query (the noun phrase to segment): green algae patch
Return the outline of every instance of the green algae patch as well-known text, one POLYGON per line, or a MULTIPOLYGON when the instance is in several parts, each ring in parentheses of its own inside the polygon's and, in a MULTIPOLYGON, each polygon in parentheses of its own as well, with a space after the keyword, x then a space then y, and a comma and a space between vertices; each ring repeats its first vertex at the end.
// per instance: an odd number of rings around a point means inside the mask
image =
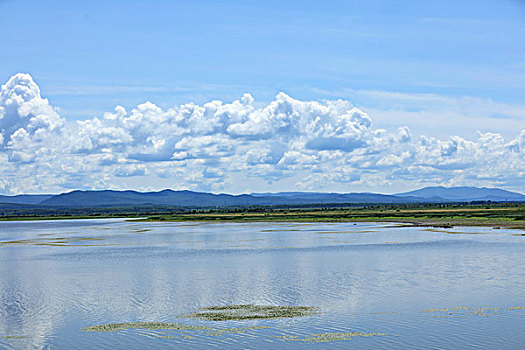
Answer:
POLYGON ((24 339, 29 337, 25 336, 20 336, 6 335, 8 336, 4 336, 1 338, 8 339, 24 339))
POLYGON ((315 315, 319 313, 319 309, 315 307, 305 306, 283 306, 261 305, 246 304, 242 305, 213 306, 202 308, 186 317, 197 318, 210 321, 238 321, 262 319, 291 318, 315 315))
POLYGON ((91 326, 83 328, 82 331, 89 332, 116 332, 129 329, 136 329, 159 330, 172 330, 193 331, 208 330, 212 330, 212 328, 202 326, 190 325, 186 325, 175 323, 151 322, 129 322, 127 323, 114 323, 99 325, 91 326))
POLYGON ((487 317, 492 315, 496 315, 499 310, 499 308, 476 308, 469 314, 472 315, 483 317, 487 317))
POLYGON ((264 326, 255 326, 251 327, 240 327, 232 328, 216 329, 209 331, 204 334, 207 336, 222 336, 226 334, 243 334, 251 330, 267 329, 270 327, 264 326))
POLYGON ((512 306, 508 308, 509 311, 520 310, 525 310, 525 306, 512 306))
POLYGON ((469 316, 473 316, 486 317, 498 314, 499 308, 483 307, 472 308, 472 307, 459 306, 459 307, 448 308, 438 309, 430 309, 422 310, 422 312, 437 313, 439 314, 432 316, 435 318, 448 318, 469 316))
POLYGON ((149 330, 154 332, 147 334, 140 334, 144 336, 162 339, 168 339, 191 340, 206 337, 219 337, 231 335, 241 335, 253 330, 260 330, 270 328, 265 326, 238 327, 230 328, 214 328, 205 326, 191 325, 187 325, 176 323, 150 322, 129 322, 127 323, 115 323, 91 326, 83 328, 82 331, 87 332, 92 332, 111 333, 131 329, 149 330))
POLYGON ((324 343, 340 341, 345 341, 352 340, 357 337, 369 337, 384 336, 388 335, 385 333, 373 332, 375 333, 353 332, 330 332, 328 333, 323 333, 313 334, 306 336, 302 337, 296 336, 280 336, 279 338, 285 341, 297 341, 311 343, 324 343))
POLYGON ((190 340, 197 339, 197 337, 190 335, 183 335, 179 336, 169 335, 156 335, 153 337, 161 339, 179 339, 190 340))
POLYGON ((430 309, 426 309, 420 311, 422 312, 446 312, 462 310, 472 310, 472 308, 470 307, 461 306, 457 307, 449 308, 444 308, 438 309, 440 308, 430 309))

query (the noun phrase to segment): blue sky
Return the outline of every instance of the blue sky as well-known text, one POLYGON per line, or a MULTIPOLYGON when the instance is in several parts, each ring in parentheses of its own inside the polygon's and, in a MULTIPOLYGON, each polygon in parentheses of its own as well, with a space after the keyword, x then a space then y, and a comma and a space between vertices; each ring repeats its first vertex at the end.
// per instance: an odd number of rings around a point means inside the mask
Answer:
MULTIPOLYGON (((18 72, 29 73, 40 88, 41 94, 64 121, 66 127, 112 112, 118 104, 128 111, 149 100, 164 111, 191 102, 201 105, 214 100, 230 103, 248 93, 252 95, 258 108, 270 105, 280 91, 298 101, 345 100, 369 115, 374 128, 397 134, 399 127, 408 127, 414 140, 422 136, 437 138, 444 142, 454 135, 476 143, 481 135, 489 132, 501 135, 506 143, 512 142, 525 127, 525 1, 507 0, 425 2, 419 1, 331 1, 316 2, 294 1, 100 1, 81 2, 60 1, 0 1, 0 30, 4 35, 0 44, 0 81, 4 84, 18 72)), ((256 189, 246 185, 205 185, 203 189, 240 193, 249 190, 296 189, 303 178, 310 175, 304 168, 301 174, 276 176, 270 184, 266 175, 256 179, 256 189)), ((408 179, 401 183, 354 184, 336 183, 323 188, 336 191, 380 189, 385 192, 411 188, 420 184, 408 179)), ((156 170, 149 170, 150 175, 121 182, 108 179, 107 186, 149 188, 156 170)), ((493 184, 522 191, 520 169, 513 169, 514 181, 493 184)), ((35 191, 56 191, 64 189, 66 185, 33 187, 35 191)), ((450 174, 432 181, 441 184, 454 184, 450 174)), ((4 192, 20 191, 14 183, 4 184, 4 192)), ((191 187, 188 181, 172 185, 165 181, 165 187, 191 187)), ((457 183, 491 185, 490 181, 465 181, 457 183)), ((299 148, 288 145, 286 151, 302 152, 299 148)), ((80 185, 69 178, 66 183, 73 187, 80 185)), ((213 169, 230 173, 218 164, 213 169)), ((316 185, 303 185, 304 189, 315 189, 316 185)), ((22 164, 12 171, 21 171, 22 164)), ((236 184, 235 176, 228 181, 236 184)), ((131 162, 127 154, 122 157, 131 162)))

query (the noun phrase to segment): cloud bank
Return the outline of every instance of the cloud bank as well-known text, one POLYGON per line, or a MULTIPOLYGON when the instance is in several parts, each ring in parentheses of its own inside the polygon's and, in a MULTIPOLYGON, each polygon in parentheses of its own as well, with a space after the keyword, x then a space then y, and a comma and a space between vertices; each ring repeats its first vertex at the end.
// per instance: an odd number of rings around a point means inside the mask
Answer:
MULTIPOLYGON (((364 190, 408 189, 430 184, 496 186, 522 190, 525 177, 525 130, 518 131, 515 139, 505 140, 497 133, 480 133, 477 139, 470 140, 451 135, 447 140, 428 136, 414 137, 406 125, 392 131, 376 128, 367 114, 343 100, 299 101, 281 92, 268 104, 257 103, 249 93, 230 103, 217 100, 201 105, 189 103, 164 110, 149 101, 127 110, 121 105, 103 115, 79 121, 67 121, 41 94, 40 89, 30 75, 19 73, 10 78, 2 87, 0 94, 0 191, 6 193, 58 192, 76 189, 132 188, 142 190, 169 188, 238 193, 248 191, 301 190, 346 192, 364 190)), ((455 130, 452 121, 449 129, 455 130)))

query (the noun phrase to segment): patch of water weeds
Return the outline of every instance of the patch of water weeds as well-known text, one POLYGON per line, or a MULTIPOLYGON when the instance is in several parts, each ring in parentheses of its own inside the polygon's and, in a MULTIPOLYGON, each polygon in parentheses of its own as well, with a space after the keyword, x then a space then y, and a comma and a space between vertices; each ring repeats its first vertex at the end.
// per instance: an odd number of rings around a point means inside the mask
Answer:
MULTIPOLYGON (((105 240, 105 238, 99 237, 98 238, 92 237, 42 237, 38 238, 20 240, 4 241, 0 242, 0 246, 7 245, 24 245, 47 246, 68 246, 75 245, 71 243, 90 242, 96 242, 105 240)), ((91 244, 89 245, 96 246, 100 244, 91 244)), ((85 245, 83 244, 76 244, 79 245, 85 245)))
POLYGON ((499 308, 481 307, 475 308, 462 306, 458 306, 460 307, 437 309, 430 309, 422 310, 422 312, 438 313, 437 315, 433 315, 434 318, 450 318, 454 317, 475 316, 486 317, 498 314, 499 308))
POLYGON ((498 314, 499 308, 474 308, 470 313, 470 315, 474 315, 483 317, 487 317, 489 316, 498 314))
POLYGON ((195 336, 187 335, 176 336, 170 335, 156 335, 155 338, 168 339, 179 339, 192 340, 197 338, 195 336))
POLYGON ((25 336, 22 336, 6 335, 8 336, 4 336, 1 338, 8 339, 24 339, 29 337, 25 336))
POLYGON ((264 326, 253 326, 251 327, 240 327, 232 328, 216 329, 209 331, 206 332, 205 335, 210 336, 222 336, 226 334, 243 334, 251 330, 267 329, 270 327, 264 326))
POLYGON ((509 311, 520 310, 525 310, 525 306, 512 306, 508 308, 509 311))
MULTIPOLYGON (((266 326, 253 326, 251 327, 245 327, 223 328, 211 328, 207 330, 202 330, 205 332, 200 334, 204 336, 216 337, 220 337, 224 335, 235 334, 244 334, 249 331, 253 330, 266 329, 270 328, 266 326)), ((189 330, 180 330, 182 334, 167 334, 167 332, 160 332, 152 335, 156 338, 177 339, 196 339, 196 337, 188 334, 189 330)))
POLYGON ((197 311, 186 316, 192 318, 197 318, 210 321, 237 321, 263 319, 290 318, 315 315, 319 313, 319 309, 315 307, 305 306, 284 306, 262 305, 245 304, 241 305, 213 306, 201 308, 197 311))
POLYGON ((366 337, 385 336, 389 334, 376 332, 371 333, 357 332, 330 332, 328 333, 320 333, 307 335, 302 337, 298 336, 279 336, 280 339, 286 341, 297 341, 311 343, 325 343, 339 341, 343 341, 352 340, 357 337, 366 337))
POLYGON ((81 329, 85 332, 116 332, 129 329, 136 329, 159 330, 171 330, 192 331, 213 330, 213 328, 208 327, 204 326, 192 325, 187 325, 175 323, 153 322, 129 322, 125 323, 112 323, 99 325, 89 326, 81 329))
POLYGON ((229 328, 214 328, 205 326, 193 325, 188 325, 176 323, 152 322, 130 322, 126 323, 115 323, 91 326, 83 328, 82 331, 87 332, 102 332, 106 333, 117 332, 129 329, 137 329, 155 331, 151 334, 142 334, 146 336, 164 339, 183 339, 185 340, 196 339, 203 336, 214 337, 222 337, 223 335, 238 334, 244 334, 249 331, 254 330, 266 329, 270 327, 264 326, 241 327, 229 328), (176 330, 178 333, 168 333, 176 330))
POLYGON ((447 308, 434 308, 421 310, 421 312, 447 312, 461 310, 470 310, 473 308, 464 306, 457 306, 459 307, 447 308))

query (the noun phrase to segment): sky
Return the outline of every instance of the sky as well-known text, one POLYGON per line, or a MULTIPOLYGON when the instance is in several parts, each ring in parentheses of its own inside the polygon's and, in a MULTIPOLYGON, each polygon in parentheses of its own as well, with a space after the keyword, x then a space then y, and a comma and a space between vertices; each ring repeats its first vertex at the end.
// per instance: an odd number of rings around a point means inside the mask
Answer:
POLYGON ((525 193, 525 0, 448 1, 433 2, 376 0, 274 1, 46 1, 0 0, 0 136, 0 194, 56 193, 79 189, 111 189, 160 190, 166 188, 231 193, 294 191, 367 192, 395 193, 432 185, 498 187, 525 193))

